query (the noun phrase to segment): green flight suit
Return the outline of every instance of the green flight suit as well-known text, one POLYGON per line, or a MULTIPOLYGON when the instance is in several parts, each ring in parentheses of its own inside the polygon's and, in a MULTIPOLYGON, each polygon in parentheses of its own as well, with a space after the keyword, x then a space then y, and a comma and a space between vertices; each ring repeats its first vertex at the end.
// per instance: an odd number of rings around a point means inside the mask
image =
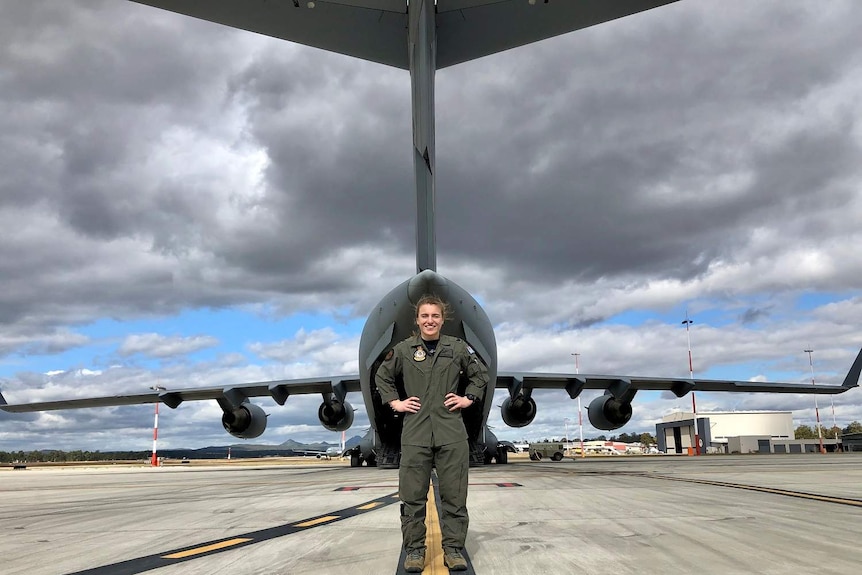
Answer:
POLYGON ((399 471, 399 495, 402 502, 401 511, 403 546, 408 551, 425 548, 426 528, 425 524, 426 508, 432 466, 436 467, 442 508, 440 520, 443 547, 459 549, 464 547, 469 520, 466 506, 469 462, 468 438, 460 411, 450 412, 443 402, 447 393, 457 393, 461 371, 467 375, 469 383, 463 395, 473 394, 480 402, 484 396, 488 380, 487 369, 462 340, 442 334, 432 355, 419 335, 415 335, 397 344, 378 369, 375 381, 384 404, 413 396, 419 397, 421 408, 417 414, 404 413, 401 440, 401 459, 399 471), (402 375, 406 396, 400 399, 395 384, 397 375, 402 375))

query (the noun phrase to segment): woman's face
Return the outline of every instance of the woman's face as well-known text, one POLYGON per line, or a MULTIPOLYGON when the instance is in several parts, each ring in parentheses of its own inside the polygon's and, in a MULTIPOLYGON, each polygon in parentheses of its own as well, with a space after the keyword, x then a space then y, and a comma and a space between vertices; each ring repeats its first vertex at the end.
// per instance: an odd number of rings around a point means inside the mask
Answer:
POLYGON ((431 341, 439 339, 440 335, 440 331, 444 322, 443 317, 442 310, 438 304, 423 304, 417 311, 417 317, 416 321, 423 339, 431 341))

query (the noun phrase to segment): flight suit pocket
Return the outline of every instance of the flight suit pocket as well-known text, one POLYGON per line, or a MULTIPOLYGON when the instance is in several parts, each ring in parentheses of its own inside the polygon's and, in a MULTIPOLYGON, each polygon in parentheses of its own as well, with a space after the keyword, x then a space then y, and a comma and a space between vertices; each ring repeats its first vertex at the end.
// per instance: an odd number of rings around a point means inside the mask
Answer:
POLYGON ((445 357, 441 355, 437 360, 435 367, 435 372, 442 374, 440 381, 446 383, 446 388, 442 393, 457 392, 457 386, 460 376, 460 367, 459 362, 455 361, 455 357, 445 357))
POLYGON ((448 358, 453 359, 454 357, 454 352, 452 348, 450 347, 443 347, 439 352, 438 358, 448 358))

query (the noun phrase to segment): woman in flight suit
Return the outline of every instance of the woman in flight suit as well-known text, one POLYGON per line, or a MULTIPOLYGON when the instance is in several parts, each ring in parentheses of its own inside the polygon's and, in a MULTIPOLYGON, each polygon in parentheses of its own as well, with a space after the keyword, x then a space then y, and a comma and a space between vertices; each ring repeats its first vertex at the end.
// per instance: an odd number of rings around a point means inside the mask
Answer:
POLYGON ((488 380, 486 368, 464 341, 441 333, 448 304, 433 296, 424 296, 418 301, 416 320, 420 332, 399 343, 390 351, 376 373, 376 382, 382 401, 403 416, 399 486, 403 546, 407 554, 404 565, 406 572, 423 572, 425 559, 426 537, 425 515, 432 466, 436 466, 442 507, 440 521, 445 565, 451 570, 467 570, 467 564, 461 552, 464 546, 469 520, 466 505, 469 462, 468 437, 460 411, 483 398, 488 380), (470 381, 463 396, 457 394, 462 371, 470 381), (406 398, 400 399, 395 384, 397 376, 403 377, 406 398))

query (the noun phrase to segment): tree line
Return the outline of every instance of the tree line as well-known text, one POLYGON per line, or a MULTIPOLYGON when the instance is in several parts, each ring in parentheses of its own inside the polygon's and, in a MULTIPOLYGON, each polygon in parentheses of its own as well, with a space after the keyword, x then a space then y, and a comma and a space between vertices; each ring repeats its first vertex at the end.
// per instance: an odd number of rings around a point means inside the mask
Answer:
POLYGON ((152 456, 150 451, 126 451, 108 452, 77 450, 70 451, 54 450, 25 451, 20 450, 11 452, 0 451, 0 463, 31 462, 75 462, 121 460, 147 460, 152 456))
MULTIPOLYGON (((832 439, 840 436, 844 434, 862 433, 862 423, 853 420, 848 426, 843 429, 837 426, 833 426, 828 428, 821 424, 821 429, 822 437, 832 439)), ((794 435, 795 439, 817 439, 819 435, 817 430, 817 426, 801 425, 795 429, 794 435)))
MULTIPOLYGON (((656 445, 657 441, 653 435, 647 432, 642 433, 622 433, 618 435, 613 435, 608 437, 603 434, 590 438, 585 436, 584 441, 612 441, 624 443, 640 443, 646 446, 656 445)), ((563 437, 558 442, 570 442, 581 441, 577 438, 568 439, 563 437)), ((544 442, 556 442, 556 439, 545 439, 544 442)))

